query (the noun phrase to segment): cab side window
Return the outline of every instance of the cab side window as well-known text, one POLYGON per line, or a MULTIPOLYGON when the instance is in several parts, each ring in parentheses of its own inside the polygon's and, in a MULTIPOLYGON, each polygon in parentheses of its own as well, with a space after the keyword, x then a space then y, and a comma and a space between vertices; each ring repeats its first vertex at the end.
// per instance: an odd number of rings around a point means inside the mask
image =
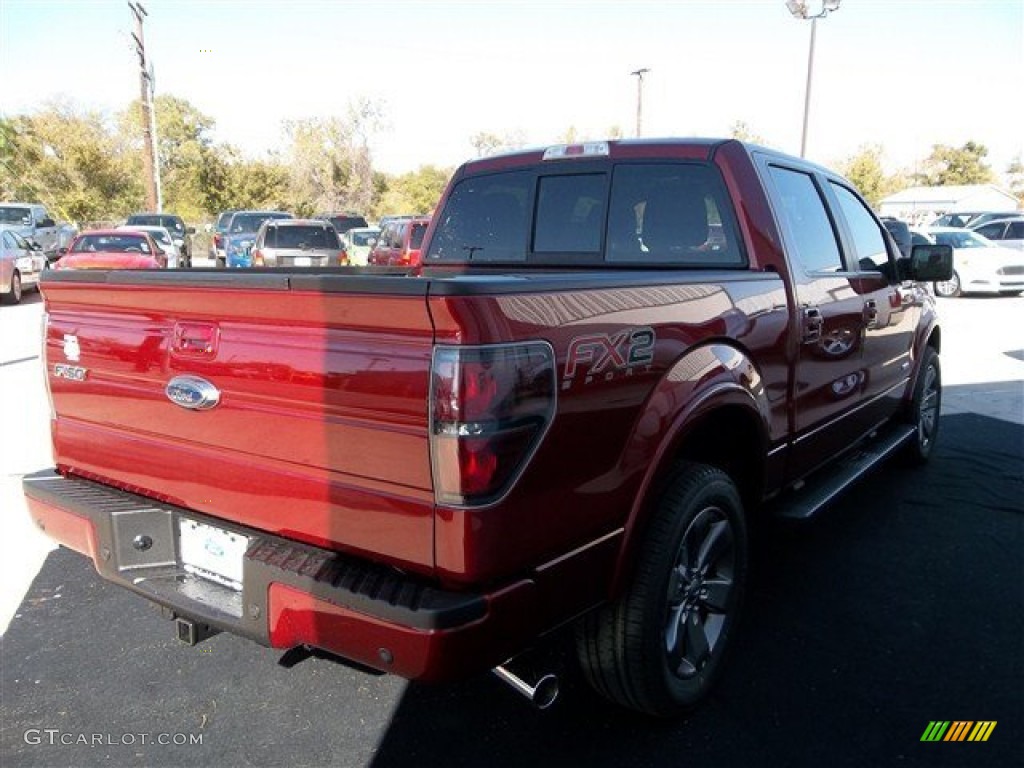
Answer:
POLYGON ((820 192, 812 175, 803 172, 771 165, 770 172, 778 193, 779 212, 791 241, 790 253, 807 272, 836 272, 844 270, 844 266, 835 231, 820 192))
POLYGON ((852 235, 856 257, 850 261, 857 264, 860 271, 889 271, 889 257, 884 238, 880 227, 868 209, 852 191, 834 182, 829 182, 836 196, 840 208, 852 235))

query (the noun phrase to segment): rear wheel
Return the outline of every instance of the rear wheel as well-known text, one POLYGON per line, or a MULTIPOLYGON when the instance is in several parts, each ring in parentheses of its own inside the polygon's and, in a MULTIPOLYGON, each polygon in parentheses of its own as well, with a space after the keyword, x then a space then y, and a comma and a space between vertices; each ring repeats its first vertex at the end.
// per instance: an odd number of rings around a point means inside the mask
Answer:
POLYGON ((955 271, 950 280, 937 282, 934 285, 936 295, 947 298, 959 297, 962 293, 961 280, 955 271))
POLYGON ((917 428, 913 438, 907 445, 903 455, 913 464, 923 464, 929 460, 938 434, 941 403, 941 370, 938 352, 929 345, 924 351, 912 401, 908 409, 907 420, 917 428))
POLYGON ((16 271, 14 271, 11 278, 10 290, 2 295, 3 301, 9 304, 19 304, 22 298, 22 286, 20 274, 16 271))
POLYGON ((747 541, 745 521, 739 494, 732 480, 719 469, 699 464, 681 464, 660 500, 640 552, 631 583, 621 598, 583 617, 577 626, 577 652, 585 677, 600 694, 625 707, 659 716, 670 716, 689 709, 706 696, 718 674, 737 620, 746 578, 747 541))

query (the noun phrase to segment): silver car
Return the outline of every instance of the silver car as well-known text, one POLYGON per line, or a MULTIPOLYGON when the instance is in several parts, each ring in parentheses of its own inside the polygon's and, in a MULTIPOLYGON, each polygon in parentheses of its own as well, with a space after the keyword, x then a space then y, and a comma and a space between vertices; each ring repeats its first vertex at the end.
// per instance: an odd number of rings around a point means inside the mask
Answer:
POLYGON ((261 226, 251 247, 251 262, 253 267, 337 267, 348 263, 347 257, 336 232, 331 224, 323 220, 301 219, 268 219, 261 226))
POLYGON ((985 238, 1002 246, 1024 250, 1024 215, 1015 215, 989 221, 977 226, 972 225, 970 229, 985 238))
POLYGON ((0 299, 5 303, 16 304, 20 302, 25 289, 38 286, 39 277, 48 265, 41 247, 32 245, 19 234, 11 229, 0 229, 0 299))

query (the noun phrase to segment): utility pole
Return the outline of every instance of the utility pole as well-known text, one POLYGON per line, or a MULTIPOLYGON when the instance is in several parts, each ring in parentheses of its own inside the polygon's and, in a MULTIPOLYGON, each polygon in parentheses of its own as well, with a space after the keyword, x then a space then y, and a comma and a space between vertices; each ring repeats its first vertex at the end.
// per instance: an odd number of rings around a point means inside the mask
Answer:
POLYGON ((143 111, 142 120, 144 143, 143 159, 146 182, 146 206, 148 211, 158 212, 159 208, 156 178, 156 154, 152 127, 154 119, 144 42, 143 20, 148 14, 140 3, 129 0, 128 4, 135 19, 135 32, 133 36, 139 61, 141 107, 143 111))
POLYGON ((642 68, 630 73, 632 76, 637 76, 637 88, 638 86, 637 96, 636 136, 639 137, 642 135, 642 105, 643 85, 644 75, 651 70, 648 68, 642 68))

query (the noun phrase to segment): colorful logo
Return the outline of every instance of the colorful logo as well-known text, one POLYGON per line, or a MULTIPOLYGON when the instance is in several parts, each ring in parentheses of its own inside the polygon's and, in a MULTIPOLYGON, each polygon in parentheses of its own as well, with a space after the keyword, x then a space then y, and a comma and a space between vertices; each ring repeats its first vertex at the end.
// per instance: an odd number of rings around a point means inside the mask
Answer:
POLYGON ((933 742, 940 741, 955 742, 972 741, 977 742, 988 741, 998 721, 930 721, 920 740, 924 742, 933 742))

